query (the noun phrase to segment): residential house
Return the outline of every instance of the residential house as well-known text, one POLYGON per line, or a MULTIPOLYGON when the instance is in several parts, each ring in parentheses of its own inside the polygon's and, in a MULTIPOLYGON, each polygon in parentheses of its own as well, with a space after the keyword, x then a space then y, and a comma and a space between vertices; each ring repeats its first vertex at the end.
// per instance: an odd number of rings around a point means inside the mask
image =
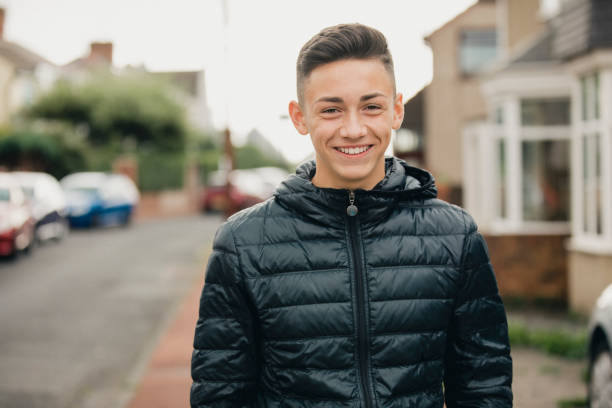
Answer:
POLYGON ((61 67, 61 74, 64 79, 73 82, 82 82, 87 80, 92 73, 103 71, 104 72, 112 71, 114 69, 113 64, 113 42, 91 42, 89 54, 77 58, 61 67))
POLYGON ((576 311, 588 312, 593 308, 596 298, 604 287, 612 282, 612 23, 612 2, 599 0, 582 0, 567 4, 560 16, 559 27, 553 46, 554 53, 566 61, 565 65, 571 75, 572 121, 571 141, 572 147, 571 169, 572 236, 569 247, 569 304, 576 311), (567 22, 579 21, 575 26, 567 22))
POLYGON ((462 170, 461 145, 461 129, 466 121, 482 118, 486 116, 486 109, 474 74, 486 64, 497 58, 496 1, 485 1, 481 0, 427 36, 424 41, 431 47, 433 58, 433 70, 432 81, 424 91, 424 124, 427 131, 425 136, 426 146, 424 157, 427 169, 431 171, 440 185, 452 193, 441 197, 457 204, 461 204, 462 170))
POLYGON ((84 81, 93 73, 104 71, 120 75, 128 73, 140 73, 161 79, 170 86, 177 101, 186 108, 188 123, 203 131, 211 131, 211 116, 207 101, 204 71, 174 71, 154 72, 148 71, 143 67, 133 67, 129 66, 120 70, 113 65, 113 42, 92 42, 88 54, 72 61, 62 67, 62 76, 66 79, 72 81, 84 81))
POLYGON ((57 77, 56 66, 41 56, 17 44, 4 39, 4 28, 5 10, 0 7, 0 124, 6 124, 16 112, 32 103, 40 93, 49 88, 57 77))
POLYGON ((466 123, 482 120, 488 116, 487 108, 480 88, 479 73, 488 66, 511 53, 531 35, 541 29, 543 23, 538 15, 538 0, 480 0, 427 36, 424 41, 431 47, 433 58, 433 74, 431 83, 424 89, 424 127, 426 131, 424 139, 424 164, 434 175, 447 194, 441 197, 457 204, 463 204, 463 158, 461 154, 462 142, 462 130, 466 123))
POLYGON ((569 166, 570 104, 568 98, 570 88, 566 73, 556 68, 546 55, 547 45, 551 43, 550 27, 554 24, 538 0, 480 0, 425 38, 433 53, 433 79, 424 92, 424 134, 425 166, 434 174, 441 188, 441 198, 465 206, 475 218, 487 240, 501 293, 504 297, 553 302, 566 302, 568 294, 568 256, 565 244, 570 234, 569 166))
POLYGON ((518 48, 479 77, 487 114, 486 119, 463 125, 463 153, 464 167, 465 205, 476 218, 490 243, 493 262, 497 260, 500 289, 508 295, 567 300, 571 309, 585 314, 589 313, 602 289, 612 282, 612 24, 612 2, 600 0, 566 0, 561 3, 560 12, 518 48))

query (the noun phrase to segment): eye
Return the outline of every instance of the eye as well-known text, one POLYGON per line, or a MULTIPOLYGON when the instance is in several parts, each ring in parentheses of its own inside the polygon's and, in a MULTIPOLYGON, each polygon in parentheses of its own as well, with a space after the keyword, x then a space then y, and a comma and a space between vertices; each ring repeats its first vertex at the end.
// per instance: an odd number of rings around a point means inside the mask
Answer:
POLYGON ((326 108, 321 111, 324 114, 335 114, 340 112, 339 109, 332 107, 328 108, 326 108))
POLYGON ((380 109, 382 108, 378 105, 371 104, 366 106, 366 110, 373 111, 375 111, 380 109))

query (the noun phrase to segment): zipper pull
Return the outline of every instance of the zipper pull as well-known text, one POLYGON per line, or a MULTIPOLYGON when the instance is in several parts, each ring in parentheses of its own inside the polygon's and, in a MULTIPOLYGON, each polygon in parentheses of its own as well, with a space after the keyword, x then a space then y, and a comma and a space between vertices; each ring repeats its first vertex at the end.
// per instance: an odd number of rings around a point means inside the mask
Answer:
POLYGON ((347 215, 352 217, 357 215, 358 211, 358 207, 354 204, 355 198, 355 194, 353 191, 349 191, 349 203, 350 203, 346 210, 347 211, 347 215))

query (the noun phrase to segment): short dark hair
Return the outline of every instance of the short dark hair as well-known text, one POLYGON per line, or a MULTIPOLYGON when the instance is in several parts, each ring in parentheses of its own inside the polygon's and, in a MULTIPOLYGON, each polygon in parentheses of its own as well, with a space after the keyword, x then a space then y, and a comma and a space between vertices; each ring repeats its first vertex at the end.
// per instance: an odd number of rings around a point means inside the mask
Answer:
POLYGON ((298 101, 302 104, 303 94, 303 83, 314 69, 325 64, 346 59, 379 59, 391 76, 395 94, 395 80, 393 62, 385 36, 379 30, 357 23, 353 24, 341 24, 325 28, 304 44, 299 53, 297 61, 297 87, 298 101))

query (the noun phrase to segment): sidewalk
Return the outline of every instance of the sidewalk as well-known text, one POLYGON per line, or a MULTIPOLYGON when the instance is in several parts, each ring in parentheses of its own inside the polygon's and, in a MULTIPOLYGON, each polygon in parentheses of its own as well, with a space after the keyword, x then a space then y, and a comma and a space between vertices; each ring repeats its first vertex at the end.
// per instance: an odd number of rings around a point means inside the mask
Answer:
POLYGON ((146 371, 132 399, 126 408, 189 408, 189 392, 191 384, 190 367, 191 353, 193 349, 193 341, 195 326, 198 315, 199 299, 203 282, 202 280, 198 280, 183 302, 173 322, 157 346, 150 360, 146 371))

